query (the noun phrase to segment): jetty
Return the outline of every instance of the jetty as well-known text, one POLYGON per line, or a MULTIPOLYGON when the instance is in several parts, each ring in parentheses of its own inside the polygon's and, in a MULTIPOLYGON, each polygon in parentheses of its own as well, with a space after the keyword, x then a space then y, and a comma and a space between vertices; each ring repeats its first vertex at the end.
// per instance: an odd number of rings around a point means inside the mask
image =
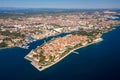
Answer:
POLYGON ((76 51, 72 52, 72 53, 79 54, 79 52, 74 52, 76 51))

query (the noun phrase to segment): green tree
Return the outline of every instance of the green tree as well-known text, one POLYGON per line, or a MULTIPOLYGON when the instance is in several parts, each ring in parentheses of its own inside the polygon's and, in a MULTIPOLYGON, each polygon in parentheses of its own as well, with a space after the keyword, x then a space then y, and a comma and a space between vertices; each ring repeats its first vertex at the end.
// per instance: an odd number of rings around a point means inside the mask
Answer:
POLYGON ((1 42, 3 43, 0 43, 0 48, 7 47, 8 46, 5 42, 1 42))

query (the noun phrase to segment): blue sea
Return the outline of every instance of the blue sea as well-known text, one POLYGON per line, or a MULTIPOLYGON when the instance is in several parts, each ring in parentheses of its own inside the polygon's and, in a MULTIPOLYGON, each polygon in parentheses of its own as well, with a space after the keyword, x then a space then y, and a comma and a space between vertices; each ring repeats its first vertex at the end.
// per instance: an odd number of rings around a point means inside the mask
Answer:
MULTIPOLYGON (((30 64, 30 62, 23 58, 31 51, 31 50, 36 48, 39 44, 40 46, 46 39, 46 41, 51 39, 51 37, 49 38, 44 39, 36 41, 37 42, 30 43, 30 49, 27 50, 15 47, 13 48, 6 49, 0 50, 0 80, 120 80, 120 29, 119 25, 116 29, 104 34, 102 37, 104 39, 102 42, 96 43, 86 47, 76 50, 80 54, 76 54, 72 53, 61 61, 53 66, 41 72, 40 72, 30 64)), ((63 33, 62 35, 64 35, 63 33)))

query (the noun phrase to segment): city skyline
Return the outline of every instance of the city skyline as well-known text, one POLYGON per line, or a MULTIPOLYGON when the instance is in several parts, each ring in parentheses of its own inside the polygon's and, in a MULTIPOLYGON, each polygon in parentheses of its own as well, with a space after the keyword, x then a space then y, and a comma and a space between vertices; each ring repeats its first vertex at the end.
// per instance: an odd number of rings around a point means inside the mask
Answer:
POLYGON ((69 0, 71 1, 65 0, 59 0, 61 1, 53 0, 24 0, 26 1, 22 0, 18 1, 19 0, 0 0, 0 7, 12 7, 27 8, 120 8, 120 4, 119 6, 120 0, 99 0, 101 1, 93 0, 69 0))

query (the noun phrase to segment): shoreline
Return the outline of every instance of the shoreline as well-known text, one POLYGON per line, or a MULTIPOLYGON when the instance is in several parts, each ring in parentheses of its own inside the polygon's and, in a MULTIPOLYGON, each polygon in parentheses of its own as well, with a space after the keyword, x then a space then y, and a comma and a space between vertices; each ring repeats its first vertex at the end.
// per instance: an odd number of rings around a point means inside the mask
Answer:
POLYGON ((56 64, 62 60, 74 51, 81 48, 86 47, 92 44, 100 42, 104 39, 100 38, 96 41, 94 41, 85 45, 81 46, 77 48, 73 49, 62 57, 57 61, 52 63, 49 65, 45 66, 41 66, 31 59, 30 60, 28 55, 30 54, 26 55, 25 58, 26 59, 28 60, 31 61, 31 63, 34 67, 40 71, 42 71, 56 64), (41 69, 38 67, 43 67, 41 69))
POLYGON ((0 48, 0 50, 8 49, 9 48, 14 48, 12 47, 2 47, 4 48, 0 48))
MULTIPOLYGON (((103 33, 103 35, 111 31, 116 29, 116 28, 120 26, 120 24, 117 24, 119 25, 115 25, 112 29, 111 27, 111 30, 108 31, 103 33)), ((53 35, 39 39, 36 40, 36 41, 44 39, 49 37, 53 37, 57 35, 58 35, 62 34, 60 33, 53 35)), ((6 47, 0 48, 0 50, 6 49, 9 48, 18 47, 24 49, 26 49, 18 46, 18 45, 16 46, 10 47, 6 47)), ((69 34, 71 32, 65 32, 63 33, 69 34)), ((33 40, 32 42, 34 42, 33 40)), ((30 43, 29 41, 28 43, 30 43)), ((25 44, 26 44, 26 43, 25 42, 25 44)))

